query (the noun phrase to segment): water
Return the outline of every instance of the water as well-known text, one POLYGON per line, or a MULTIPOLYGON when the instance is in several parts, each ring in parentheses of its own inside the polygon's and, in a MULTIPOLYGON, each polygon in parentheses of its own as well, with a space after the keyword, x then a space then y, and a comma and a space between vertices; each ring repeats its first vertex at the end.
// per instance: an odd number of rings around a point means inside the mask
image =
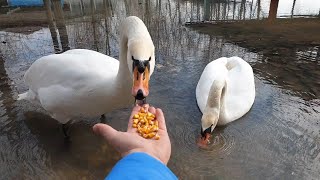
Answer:
MULTIPOLYGON (((95 1, 77 2, 71 0, 71 7, 64 9, 63 14, 56 14, 58 28, 46 25, 41 26, 34 22, 23 28, 8 27, 0 31, 0 148, 0 179, 102 179, 121 157, 99 137, 95 136, 91 130, 92 125, 99 122, 99 118, 85 119, 73 125, 71 129, 72 143, 68 144, 63 141, 63 136, 59 124, 48 116, 41 108, 28 102, 15 102, 18 92, 23 92, 27 88, 22 81, 22 76, 34 60, 42 56, 71 48, 84 48, 96 50, 118 59, 118 28, 120 20, 129 15, 136 15, 144 21, 150 32, 156 48, 156 67, 150 83, 150 95, 148 102, 157 107, 161 107, 165 113, 168 129, 172 144, 172 155, 168 166, 180 179, 318 179, 320 172, 320 133, 319 116, 320 110, 319 79, 320 75, 319 46, 306 45, 304 50, 292 50, 279 56, 271 56, 259 52, 255 53, 231 43, 227 43, 223 37, 204 35, 187 28, 183 24, 194 16, 203 17, 203 4, 191 1, 124 1, 95 1), (201 113, 197 106, 195 95, 195 87, 206 64, 222 56, 233 56, 238 55, 251 64, 255 73, 256 97, 253 107, 244 117, 224 127, 216 128, 213 135, 212 143, 207 150, 199 149, 196 144, 196 139, 200 133, 200 123, 201 113)), ((106 114, 108 124, 119 130, 125 130, 130 106, 106 114)), ((32 10, 26 13, 32 15, 32 10)), ((41 12, 45 16, 46 10, 41 12)))

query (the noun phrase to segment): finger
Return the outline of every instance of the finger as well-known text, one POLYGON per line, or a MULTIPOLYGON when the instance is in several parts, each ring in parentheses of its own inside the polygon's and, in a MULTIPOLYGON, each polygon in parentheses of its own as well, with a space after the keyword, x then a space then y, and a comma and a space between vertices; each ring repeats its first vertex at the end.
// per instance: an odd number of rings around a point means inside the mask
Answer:
POLYGON ((133 125, 133 120, 132 120, 134 115, 139 113, 139 112, 141 108, 141 106, 135 106, 133 109, 128 122, 128 126, 127 131, 131 130, 132 128, 133 130, 132 123, 133 125))
POLYGON ((167 131, 165 120, 164 114, 163 113, 161 109, 157 108, 156 111, 156 118, 159 122, 159 129, 161 129, 165 131, 167 131))
POLYGON ((115 144, 118 142, 116 142, 119 138, 119 132, 108 125, 100 123, 97 124, 93 126, 93 130, 96 134, 101 136, 111 144, 115 144))
POLYGON ((148 104, 143 104, 142 107, 146 109, 144 110, 149 110, 147 109, 151 106, 148 104))
POLYGON ((155 115, 156 113, 156 109, 154 107, 150 106, 149 108, 149 112, 155 115))

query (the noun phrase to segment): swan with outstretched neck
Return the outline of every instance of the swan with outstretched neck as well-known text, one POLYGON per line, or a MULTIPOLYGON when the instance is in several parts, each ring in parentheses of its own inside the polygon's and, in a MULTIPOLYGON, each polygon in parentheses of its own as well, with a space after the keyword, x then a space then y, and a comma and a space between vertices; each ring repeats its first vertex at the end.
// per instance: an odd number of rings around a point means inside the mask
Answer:
POLYGON ((198 106, 203 114, 201 120, 201 133, 203 142, 208 142, 208 139, 214 128, 218 125, 224 125, 238 119, 247 113, 251 108, 254 102, 255 96, 255 88, 253 71, 251 66, 244 60, 238 57, 231 57, 229 58, 223 57, 209 63, 205 68, 196 87, 196 95, 198 106))
POLYGON ((29 88, 27 92, 20 94, 18 100, 24 99, 37 102, 55 119, 61 123, 65 124, 72 120, 80 116, 89 117, 95 117, 133 102, 132 95, 137 100, 143 100, 149 95, 149 79, 153 72, 155 64, 154 45, 150 35, 144 23, 138 17, 130 16, 125 19, 121 24, 120 29, 120 52, 119 61, 113 58, 94 51, 83 49, 75 49, 67 51, 61 54, 54 54, 43 57, 35 61, 25 73, 24 79, 29 88))

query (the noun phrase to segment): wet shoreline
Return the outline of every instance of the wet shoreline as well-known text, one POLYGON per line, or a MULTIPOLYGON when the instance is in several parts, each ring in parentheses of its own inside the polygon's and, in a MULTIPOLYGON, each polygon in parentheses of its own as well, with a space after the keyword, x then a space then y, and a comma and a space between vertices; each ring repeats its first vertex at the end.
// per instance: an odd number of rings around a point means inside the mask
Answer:
POLYGON ((317 32, 320 28, 320 18, 299 18, 295 19, 278 19, 273 23, 271 23, 267 20, 250 20, 244 21, 222 22, 223 23, 215 22, 204 22, 186 23, 186 26, 198 31, 201 33, 217 36, 222 36, 229 41, 255 52, 260 52, 260 51, 273 54, 277 54, 280 50, 280 54, 283 48, 302 48, 316 46, 320 46, 320 33, 317 32))

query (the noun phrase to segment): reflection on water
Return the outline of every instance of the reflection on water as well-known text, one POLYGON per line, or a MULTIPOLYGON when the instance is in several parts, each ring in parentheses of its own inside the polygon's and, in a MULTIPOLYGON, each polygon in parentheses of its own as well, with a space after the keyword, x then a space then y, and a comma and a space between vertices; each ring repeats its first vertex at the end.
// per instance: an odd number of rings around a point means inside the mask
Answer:
MULTIPOLYGON (((172 144, 172 157, 168 166, 182 179, 262 179, 315 179, 319 178, 320 158, 320 126, 318 122, 320 110, 319 90, 320 84, 319 46, 308 47, 304 50, 286 49, 280 55, 261 52, 257 53, 227 42, 221 37, 204 35, 186 28, 182 25, 187 21, 208 19, 249 19, 258 17, 260 13, 249 13, 252 5, 252 12, 256 12, 258 8, 257 3, 261 3, 261 17, 264 16, 264 1, 177 1, 161 0, 153 1, 105 0, 77 1, 69 0, 70 4, 59 7, 54 0, 45 0, 48 26, 34 25, 20 28, 6 28, 0 32, 0 76, 0 174, 6 179, 77 179, 81 178, 100 179, 106 175, 119 158, 116 152, 92 133, 91 126, 100 120, 97 119, 86 119, 74 125, 71 130, 72 143, 64 143, 58 122, 52 119, 40 108, 27 102, 15 102, 16 94, 27 89, 22 80, 23 74, 35 59, 47 54, 58 53, 69 48, 81 48, 92 49, 117 58, 118 54, 119 32, 118 28, 121 20, 128 15, 136 15, 146 23, 156 47, 156 68, 150 83, 150 96, 148 100, 152 105, 162 108, 166 115, 168 129, 172 144), (200 130, 200 122, 201 114, 197 106, 195 96, 195 88, 203 69, 209 62, 222 56, 235 56, 240 56, 252 65, 254 70, 257 96, 251 111, 242 118, 227 126, 216 129, 211 140, 213 142, 207 150, 198 149, 196 143, 200 130)), ((107 114, 107 123, 120 130, 125 130, 130 106, 107 114)))

